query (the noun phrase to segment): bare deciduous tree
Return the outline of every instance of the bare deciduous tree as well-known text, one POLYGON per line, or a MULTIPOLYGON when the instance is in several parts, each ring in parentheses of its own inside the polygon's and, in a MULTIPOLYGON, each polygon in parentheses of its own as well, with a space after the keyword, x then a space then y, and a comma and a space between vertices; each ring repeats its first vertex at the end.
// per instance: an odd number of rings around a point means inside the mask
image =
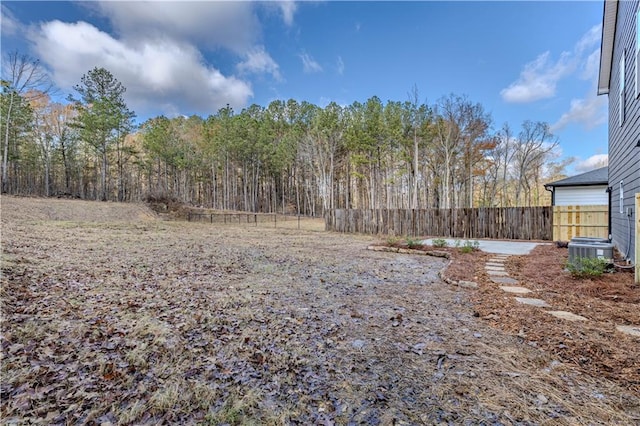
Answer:
POLYGON ((557 138, 550 132, 549 125, 543 122, 533 122, 528 120, 523 123, 521 131, 516 141, 517 145, 514 155, 514 173, 517 184, 515 194, 516 205, 532 205, 534 201, 532 198, 532 189, 539 187, 542 169, 549 156, 558 144, 557 138))
POLYGON ((2 152, 2 192, 6 191, 8 173, 8 163, 9 149, 12 119, 18 98, 23 96, 29 92, 36 92, 44 96, 48 96, 53 92, 54 86, 47 72, 38 60, 24 54, 14 51, 7 54, 2 62, 2 83, 4 91, 3 96, 7 96, 7 105, 3 115, 3 119, 5 123, 2 152))

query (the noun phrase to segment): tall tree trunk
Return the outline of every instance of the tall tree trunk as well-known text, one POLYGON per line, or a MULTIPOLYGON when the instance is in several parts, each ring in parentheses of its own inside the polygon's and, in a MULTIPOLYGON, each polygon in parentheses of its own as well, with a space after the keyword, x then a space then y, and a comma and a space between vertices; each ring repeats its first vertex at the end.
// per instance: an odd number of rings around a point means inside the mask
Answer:
POLYGON ((411 208, 414 209, 418 208, 418 157, 419 153, 417 129, 414 129, 413 148, 413 158, 412 177, 412 193, 411 208))
POLYGON ((5 127, 4 144, 3 149, 2 172, 2 193, 7 193, 8 183, 7 181, 8 177, 8 159, 9 137, 10 122, 14 99, 15 95, 12 90, 9 97, 10 97, 9 105, 6 116, 5 127))

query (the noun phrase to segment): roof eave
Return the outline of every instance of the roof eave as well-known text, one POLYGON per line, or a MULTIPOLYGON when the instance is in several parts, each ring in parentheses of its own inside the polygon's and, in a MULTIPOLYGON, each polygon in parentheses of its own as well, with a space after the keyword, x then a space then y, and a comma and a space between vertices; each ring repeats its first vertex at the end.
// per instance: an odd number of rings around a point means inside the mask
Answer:
POLYGON ((602 35, 600 61, 597 95, 608 94, 610 89, 610 82, 613 57, 613 51, 615 35, 616 22, 618 6, 618 0, 605 0, 604 5, 602 35))
POLYGON ((575 187, 596 186, 607 186, 609 182, 585 182, 587 183, 583 183, 553 184, 553 183, 544 185, 547 186, 556 188, 567 187, 575 187))

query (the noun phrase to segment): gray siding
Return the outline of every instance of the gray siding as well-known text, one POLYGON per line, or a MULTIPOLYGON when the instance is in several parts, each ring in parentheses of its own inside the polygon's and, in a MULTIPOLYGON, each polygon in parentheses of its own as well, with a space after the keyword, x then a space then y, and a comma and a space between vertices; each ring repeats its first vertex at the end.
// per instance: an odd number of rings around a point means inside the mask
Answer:
POLYGON ((612 234, 613 242, 622 253, 628 252, 631 259, 634 259, 635 247, 634 235, 635 217, 639 213, 635 211, 635 193, 640 191, 640 148, 636 147, 640 139, 640 98, 635 97, 636 14, 640 1, 619 1, 615 35, 609 97, 609 184, 612 189, 612 205, 611 210, 612 234), (625 119, 623 125, 619 126, 619 84, 620 74, 619 66, 621 56, 625 50, 625 119), (620 181, 624 182, 624 190, 623 209, 625 213, 620 214, 620 181), (626 213, 627 208, 633 208, 632 217, 627 218, 626 213), (629 223, 631 230, 631 237, 629 237, 629 223))

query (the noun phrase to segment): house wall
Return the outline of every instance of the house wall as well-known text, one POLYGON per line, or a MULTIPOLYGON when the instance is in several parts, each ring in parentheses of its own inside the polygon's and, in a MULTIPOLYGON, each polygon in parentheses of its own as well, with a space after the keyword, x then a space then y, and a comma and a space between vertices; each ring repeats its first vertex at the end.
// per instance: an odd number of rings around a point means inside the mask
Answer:
POLYGON ((560 206, 587 205, 608 205, 608 195, 606 192, 607 185, 597 185, 593 186, 569 187, 556 187, 554 191, 555 195, 554 206, 560 206))
POLYGON ((636 147, 640 139, 640 98, 636 96, 635 78, 636 30, 636 14, 640 1, 619 1, 615 35, 609 97, 609 184, 612 188, 612 206, 611 217, 613 242, 622 253, 628 253, 630 258, 635 262, 635 225, 637 214, 634 204, 635 193, 640 192, 640 148, 636 147), (625 49, 625 83, 624 87, 625 97, 625 119, 621 127, 619 123, 620 100, 619 96, 620 78, 621 73, 619 67, 621 57, 625 49), (620 200, 620 184, 622 180, 624 198, 620 200), (632 208, 632 217, 627 217, 627 208, 632 208), (624 212, 620 213, 620 201, 624 212))

